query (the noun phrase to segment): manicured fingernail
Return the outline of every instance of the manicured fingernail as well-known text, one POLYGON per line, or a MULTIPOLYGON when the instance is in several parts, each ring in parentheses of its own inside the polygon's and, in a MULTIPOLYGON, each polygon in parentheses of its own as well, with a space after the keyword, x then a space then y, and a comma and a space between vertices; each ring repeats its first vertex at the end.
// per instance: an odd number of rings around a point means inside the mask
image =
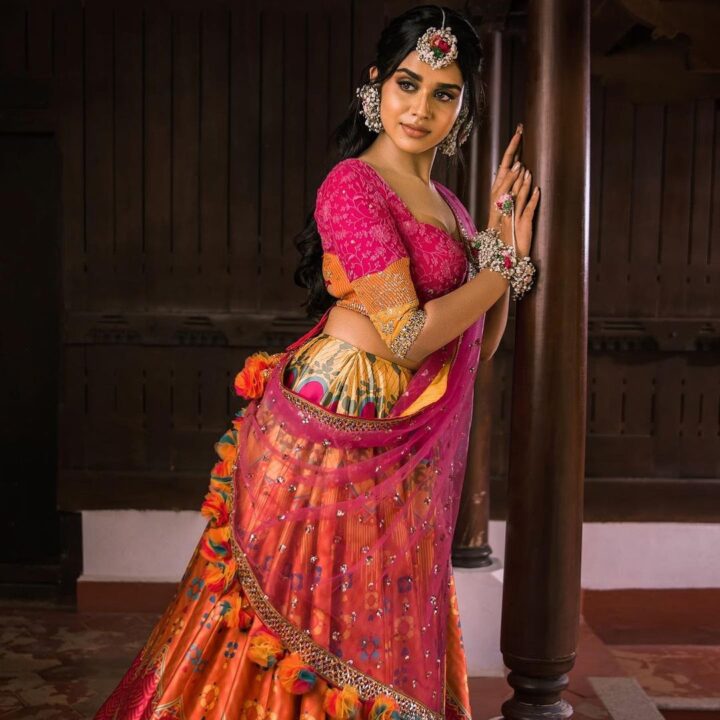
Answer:
POLYGON ((520 122, 517 126, 516 131, 518 134, 522 134, 523 130, 523 126, 520 122))
POLYGON ((524 174, 524 178, 527 179, 530 175, 530 171, 528 170, 526 170, 524 174))
POLYGON ((515 163, 512 169, 512 170, 516 172, 519 168, 520 167, 520 163, 519 161, 515 163))

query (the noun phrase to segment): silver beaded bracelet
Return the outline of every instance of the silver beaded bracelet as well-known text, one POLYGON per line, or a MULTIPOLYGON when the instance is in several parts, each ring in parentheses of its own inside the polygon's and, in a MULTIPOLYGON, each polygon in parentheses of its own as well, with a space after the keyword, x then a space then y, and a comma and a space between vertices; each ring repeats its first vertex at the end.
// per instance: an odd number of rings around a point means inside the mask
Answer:
POLYGON ((491 228, 478 232, 470 241, 471 247, 475 250, 478 262, 478 269, 488 268, 499 273, 510 282, 512 300, 517 300, 522 298, 533 285, 536 269, 529 257, 523 257, 518 260, 516 249, 502 242, 498 228, 491 228))

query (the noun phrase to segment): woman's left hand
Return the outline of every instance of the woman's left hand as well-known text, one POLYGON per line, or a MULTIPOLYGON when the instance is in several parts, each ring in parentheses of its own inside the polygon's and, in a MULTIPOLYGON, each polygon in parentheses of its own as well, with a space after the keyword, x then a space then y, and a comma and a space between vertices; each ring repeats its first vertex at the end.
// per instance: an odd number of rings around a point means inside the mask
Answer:
POLYGON ((532 238, 534 213, 540 196, 539 186, 535 186, 531 194, 532 178, 532 173, 519 161, 520 153, 519 149, 522 136, 521 130, 522 126, 518 124, 518 129, 507 147, 491 190, 491 202, 489 227, 497 225, 510 225, 512 218, 500 214, 494 203, 495 197, 504 192, 511 192, 515 201, 515 234, 518 256, 523 257, 529 255, 532 238))

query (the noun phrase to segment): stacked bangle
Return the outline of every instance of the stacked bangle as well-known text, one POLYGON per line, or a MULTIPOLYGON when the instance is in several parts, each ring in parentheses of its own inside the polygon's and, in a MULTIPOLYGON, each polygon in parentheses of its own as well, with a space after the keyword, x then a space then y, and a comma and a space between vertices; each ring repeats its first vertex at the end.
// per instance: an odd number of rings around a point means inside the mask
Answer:
POLYGON ((512 299, 518 301, 532 287, 536 270, 528 256, 518 259, 516 249, 502 242, 498 228, 489 228, 477 233, 470 241, 471 247, 475 250, 479 269, 488 268, 499 273, 510 282, 512 299))

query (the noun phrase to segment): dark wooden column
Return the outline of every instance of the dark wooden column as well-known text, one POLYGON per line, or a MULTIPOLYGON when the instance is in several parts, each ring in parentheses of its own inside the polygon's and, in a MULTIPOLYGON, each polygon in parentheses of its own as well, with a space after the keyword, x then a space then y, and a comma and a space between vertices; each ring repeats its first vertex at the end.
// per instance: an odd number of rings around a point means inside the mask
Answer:
MULTIPOLYGON (((493 358, 479 365, 475 383, 473 415, 466 475, 463 487, 452 556, 453 565, 457 567, 483 567, 491 565, 491 547, 488 542, 489 508, 491 421, 493 358)), ((478 228, 486 226, 488 200, 493 177, 500 162, 499 130, 501 101, 502 37, 500 30, 492 27, 480 34, 485 55, 483 76, 486 88, 488 109, 485 121, 478 131, 473 132, 469 145, 468 208, 478 228)))
POLYGON ((536 219, 532 256, 538 267, 539 279, 533 292, 517 306, 508 482, 508 505, 501 647, 515 696, 501 706, 506 720, 571 718, 573 708, 560 698, 575 659, 580 607, 580 574, 586 421, 586 376, 589 200, 589 0, 530 0, 528 10, 528 50, 524 150, 523 157, 543 191, 536 219))

